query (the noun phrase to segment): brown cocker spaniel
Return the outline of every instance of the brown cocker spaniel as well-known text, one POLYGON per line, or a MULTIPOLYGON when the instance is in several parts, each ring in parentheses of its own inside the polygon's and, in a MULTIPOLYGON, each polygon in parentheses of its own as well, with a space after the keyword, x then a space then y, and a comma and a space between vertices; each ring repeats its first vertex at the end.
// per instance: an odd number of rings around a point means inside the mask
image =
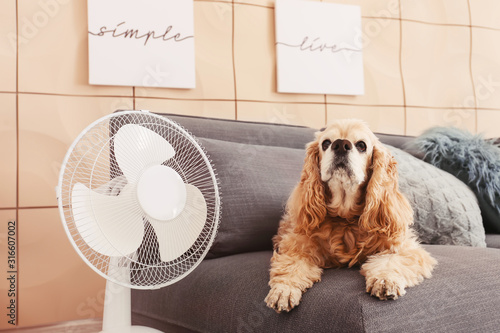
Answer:
POLYGON ((415 235, 409 227, 413 222, 413 211, 408 201, 398 189, 397 163, 390 153, 361 120, 338 120, 316 134, 316 139, 307 145, 306 157, 300 181, 289 198, 285 214, 280 223, 278 234, 273 238, 274 254, 271 261, 270 282, 271 289, 265 300, 268 306, 279 312, 289 311, 299 304, 303 293, 321 278, 323 268, 361 265, 361 273, 366 279, 366 291, 382 300, 395 299, 405 294, 405 288, 417 285, 425 278, 429 278, 434 267, 438 263, 419 244, 415 235))

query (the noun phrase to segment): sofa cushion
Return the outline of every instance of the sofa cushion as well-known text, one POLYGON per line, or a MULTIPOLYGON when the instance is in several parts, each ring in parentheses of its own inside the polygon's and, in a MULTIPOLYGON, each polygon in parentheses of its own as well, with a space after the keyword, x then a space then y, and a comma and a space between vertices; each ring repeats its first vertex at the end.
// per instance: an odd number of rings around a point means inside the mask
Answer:
POLYGON ((414 211, 414 228, 418 235, 421 242, 429 244, 440 244, 485 247, 485 234, 481 214, 477 200, 473 192, 461 181, 450 174, 416 158, 399 149, 388 147, 398 163, 399 181, 399 188, 409 200, 414 211))
POLYGON ((432 278, 424 280, 422 284, 407 289, 407 294, 395 301, 381 301, 365 293, 365 282, 358 269, 325 269, 321 282, 317 283, 304 294, 301 304, 290 312, 278 314, 265 306, 264 299, 269 290, 268 286, 271 251, 247 253, 203 261, 196 270, 176 284, 154 291, 132 290, 133 322, 148 323, 164 331, 174 326, 180 331, 209 332, 421 332, 494 332, 500 327, 500 317, 497 312, 500 306, 500 251, 495 249, 431 245, 424 247, 439 261, 432 278))
POLYGON ((299 180, 304 158, 304 150, 280 147, 253 145, 199 138, 200 143, 205 147, 217 169, 222 198, 222 209, 221 224, 216 238, 209 254, 209 258, 238 253, 252 251, 268 250, 272 248, 271 239, 276 233, 287 200, 293 188, 299 180))
POLYGON ((424 155, 424 159, 430 163, 452 174, 463 181, 474 191, 478 198, 486 231, 490 233, 500 233, 500 148, 492 142, 484 140, 481 135, 473 135, 457 128, 447 127, 437 127, 428 130, 412 142, 410 146, 413 150, 420 150, 424 155))

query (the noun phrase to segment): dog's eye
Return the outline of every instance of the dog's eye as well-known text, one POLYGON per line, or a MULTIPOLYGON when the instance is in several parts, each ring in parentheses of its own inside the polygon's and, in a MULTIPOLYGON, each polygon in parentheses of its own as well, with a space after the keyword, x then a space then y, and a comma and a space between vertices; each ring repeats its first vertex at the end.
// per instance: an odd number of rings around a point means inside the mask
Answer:
POLYGON ((331 145, 331 141, 329 140, 324 140, 322 143, 322 147, 323 151, 327 150, 330 145, 331 145))
POLYGON ((357 142, 356 145, 357 149, 361 152, 365 152, 367 147, 365 142, 361 141, 357 142))

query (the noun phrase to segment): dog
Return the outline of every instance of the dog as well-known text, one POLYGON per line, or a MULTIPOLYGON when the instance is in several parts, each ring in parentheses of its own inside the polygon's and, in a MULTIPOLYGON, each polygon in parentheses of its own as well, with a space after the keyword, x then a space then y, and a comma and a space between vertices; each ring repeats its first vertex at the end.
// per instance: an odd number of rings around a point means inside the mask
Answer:
POLYGON ((271 289, 265 299, 267 306, 279 312, 289 311, 298 305, 304 292, 320 280, 323 269, 335 267, 350 267, 361 264, 360 272, 366 279, 366 292, 382 300, 394 300, 406 293, 405 289, 419 284, 426 278, 430 278, 437 261, 421 246, 410 226, 413 222, 413 211, 408 201, 398 188, 397 163, 388 149, 384 147, 363 121, 351 119, 335 121, 324 129, 315 133, 315 140, 306 146, 306 155, 300 181, 293 191, 288 201, 277 234, 273 239, 274 251, 271 261, 269 285, 271 289))

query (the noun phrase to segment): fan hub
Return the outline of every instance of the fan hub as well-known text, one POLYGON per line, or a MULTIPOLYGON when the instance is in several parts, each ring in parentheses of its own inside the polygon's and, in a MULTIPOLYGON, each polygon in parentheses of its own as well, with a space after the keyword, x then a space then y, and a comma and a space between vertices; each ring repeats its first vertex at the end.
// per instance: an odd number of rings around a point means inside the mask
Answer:
POLYGON ((176 218, 184 209, 186 202, 186 188, 182 179, 174 169, 163 165, 154 165, 145 170, 140 177, 137 186, 137 195, 140 206, 149 217, 161 221, 167 221, 176 218))

